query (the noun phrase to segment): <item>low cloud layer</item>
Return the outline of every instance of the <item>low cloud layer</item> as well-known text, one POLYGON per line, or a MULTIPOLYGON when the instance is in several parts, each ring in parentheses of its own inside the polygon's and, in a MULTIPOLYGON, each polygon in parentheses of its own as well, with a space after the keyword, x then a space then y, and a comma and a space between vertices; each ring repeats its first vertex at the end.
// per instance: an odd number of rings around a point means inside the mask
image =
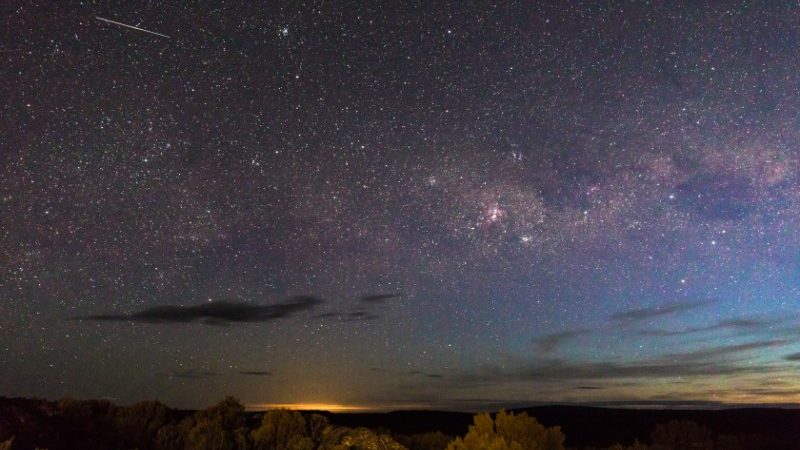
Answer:
POLYGON ((736 319, 729 319, 723 320, 715 324, 701 327, 693 327, 680 330, 641 330, 637 333, 642 336, 668 337, 673 336, 678 336, 697 333, 721 331, 731 331, 739 333, 746 333, 761 330, 778 322, 774 320, 764 320, 756 319, 738 318, 736 319))
POLYGON ((268 376, 272 375, 272 373, 268 371, 241 371, 238 373, 242 375, 255 376, 268 376))
POLYGON ((381 317, 373 311, 373 308, 392 299, 400 297, 400 294, 390 293, 384 294, 372 294, 359 297, 357 301, 364 304, 362 307, 366 309, 359 309, 347 311, 330 311, 318 314, 314 317, 322 319, 335 319, 341 321, 362 322, 375 320, 381 317))
POLYGON ((194 369, 184 369, 182 370, 172 371, 164 373, 160 373, 159 375, 169 378, 191 379, 192 380, 218 376, 219 374, 215 372, 211 371, 194 369))
POLYGON ((588 329, 575 329, 546 335, 535 339, 534 342, 534 346, 537 351, 544 353, 551 353, 563 344, 575 338, 590 332, 588 329))
POLYGON ((659 317, 678 313, 701 307, 710 304, 714 300, 707 300, 696 302, 684 302, 662 307, 646 308, 635 309, 621 312, 611 315, 612 319, 619 322, 633 322, 642 321, 659 317))
POLYGON ((800 353, 792 353, 794 354, 790 354, 784 357, 785 360, 795 362, 800 362, 800 353))
POLYGON ((429 373, 418 370, 412 370, 407 372, 408 375, 417 376, 421 376, 429 378, 438 379, 445 377, 441 374, 435 373, 429 373))
MULTIPOLYGON (((170 305, 158 306, 127 314, 101 314, 76 317, 75 320, 122 321, 152 323, 199 323, 211 325, 225 325, 236 323, 266 322, 291 316, 297 313, 311 310, 322 304, 324 300, 311 296, 295 296, 277 304, 262 305, 236 300, 222 300, 187 306, 170 305)), ((378 319, 380 316, 370 311, 356 310, 345 312, 327 312, 314 316, 318 318, 337 318, 342 321, 355 321, 362 322, 378 319)), ((358 298, 358 302, 370 305, 376 305, 401 296, 393 293, 368 295, 358 298)))
POLYGON ((84 316, 77 319, 104 321, 126 321, 150 323, 190 323, 195 322, 216 325, 225 325, 231 323, 242 323, 265 322, 287 317, 299 312, 310 310, 322 303, 321 299, 309 296, 297 296, 280 303, 265 305, 229 300, 216 301, 189 306, 174 306, 170 305, 148 308, 141 311, 129 314, 113 314, 84 316))
POLYGON ((387 301, 396 298, 400 297, 400 294, 374 294, 372 295, 368 295, 364 296, 359 299, 360 302, 369 303, 379 303, 387 301))
POLYGON ((501 369, 497 367, 490 367, 481 374, 463 374, 460 380, 464 386, 470 386, 522 381, 527 382, 583 382, 631 379, 654 379, 672 377, 695 377, 729 375, 748 373, 768 373, 775 368, 753 364, 745 365, 738 362, 737 357, 744 355, 748 352, 768 348, 776 348, 790 343, 783 340, 765 340, 739 344, 708 347, 688 352, 666 354, 646 360, 636 361, 590 361, 586 362, 570 361, 558 358, 539 358, 518 364, 514 367, 501 369))

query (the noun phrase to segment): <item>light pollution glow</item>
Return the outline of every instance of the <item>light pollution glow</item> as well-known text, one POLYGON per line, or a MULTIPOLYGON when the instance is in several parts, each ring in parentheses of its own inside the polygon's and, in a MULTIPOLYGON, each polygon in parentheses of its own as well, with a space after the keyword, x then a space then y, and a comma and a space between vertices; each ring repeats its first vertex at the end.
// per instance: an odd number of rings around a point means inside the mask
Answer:
POLYGON ((302 410, 311 411, 346 412, 374 411, 376 408, 359 405, 350 405, 330 403, 267 403, 265 404, 253 404, 247 405, 247 409, 253 411, 260 411, 278 409, 302 410))

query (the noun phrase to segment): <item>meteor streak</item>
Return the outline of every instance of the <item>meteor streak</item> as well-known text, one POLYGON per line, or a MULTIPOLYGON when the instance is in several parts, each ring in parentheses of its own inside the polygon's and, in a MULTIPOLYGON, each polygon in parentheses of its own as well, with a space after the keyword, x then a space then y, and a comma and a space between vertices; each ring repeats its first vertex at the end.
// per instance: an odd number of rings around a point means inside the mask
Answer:
POLYGON ((96 15, 96 19, 105 22, 129 28, 136 30, 141 31, 155 35, 166 38, 170 38, 170 36, 156 32, 141 28, 127 24, 104 18, 97 16, 96 15))

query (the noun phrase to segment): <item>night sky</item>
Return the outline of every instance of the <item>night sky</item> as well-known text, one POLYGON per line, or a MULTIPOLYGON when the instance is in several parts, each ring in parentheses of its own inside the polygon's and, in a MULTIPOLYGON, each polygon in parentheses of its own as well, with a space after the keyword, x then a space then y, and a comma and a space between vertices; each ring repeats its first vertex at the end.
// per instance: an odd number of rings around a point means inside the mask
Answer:
POLYGON ((132 2, 3 2, 0 16, 0 396, 110 398, 123 404, 154 397, 177 407, 204 407, 231 393, 250 406, 324 404, 366 408, 443 408, 468 410, 539 403, 690 405, 800 402, 800 5, 793 2, 563 2, 318 2, 199 2, 185 7, 132 2))

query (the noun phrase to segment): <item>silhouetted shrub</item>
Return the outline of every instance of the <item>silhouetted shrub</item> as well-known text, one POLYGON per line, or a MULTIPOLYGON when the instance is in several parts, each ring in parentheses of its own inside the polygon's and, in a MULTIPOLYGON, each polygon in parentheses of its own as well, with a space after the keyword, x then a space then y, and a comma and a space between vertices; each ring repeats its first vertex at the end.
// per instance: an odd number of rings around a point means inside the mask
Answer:
POLYGON ((439 431, 435 431, 407 436, 402 436, 396 437, 397 441, 409 448, 411 450, 442 450, 446 449, 448 444, 453 440, 453 438, 439 431))
POLYGON ((189 418, 176 424, 169 424, 159 429, 155 440, 156 448, 163 450, 184 450, 185 446, 186 438, 188 431, 192 425, 192 422, 189 418))
POLYGON ((608 450, 648 450, 649 446, 639 443, 637 439, 632 445, 628 446, 624 446, 620 444, 615 444, 608 448, 608 450))
POLYGON ((193 417, 191 427, 186 435, 185 446, 186 450, 234 450, 248 448, 250 445, 244 412, 244 407, 234 397, 228 397, 218 404, 205 410, 199 411, 193 417))
POLYGON ((308 418, 308 425, 309 435, 313 441, 318 443, 322 441, 325 430, 329 428, 329 422, 328 418, 319 414, 313 413, 308 418))
MULTIPOLYGON (((229 397, 216 405, 194 413, 170 409, 156 401, 141 402, 130 406, 116 406, 106 401, 64 399, 58 402, 33 399, 0 399, 0 450, 33 450, 40 448, 55 450, 91 449, 98 450, 251 450, 271 449, 284 450, 441 450, 445 448, 456 450, 484 449, 489 450, 563 450, 564 436, 558 427, 547 428, 525 413, 517 415, 501 412, 495 416, 484 414, 473 416, 474 423, 463 437, 452 440, 439 431, 410 435, 392 435, 394 430, 422 430, 442 427, 456 433, 468 424, 459 421, 459 428, 448 426, 447 413, 402 414, 400 423, 396 419, 399 415, 331 416, 287 410, 259 413, 247 412, 236 399, 229 397), (424 417, 424 427, 404 427, 408 417, 424 417), (374 428, 352 428, 332 424, 330 420, 356 427, 361 423, 369 423, 374 428)), ((569 422, 569 416, 561 417, 579 439, 572 446, 577 450, 797 450, 797 429, 792 426, 800 416, 797 410, 745 410, 731 413, 703 412, 688 414, 658 414, 664 416, 713 417, 718 414, 743 417, 736 427, 722 426, 713 420, 703 421, 715 426, 714 430, 741 431, 738 435, 714 435, 710 429, 689 421, 674 421, 660 424, 651 429, 650 412, 625 411, 625 415, 645 418, 644 423, 602 420, 615 412, 595 417, 601 420, 569 422), (652 447, 630 440, 652 430, 652 447), (628 444, 607 446, 617 436, 628 444), (592 424, 605 428, 602 434, 597 433, 592 424), (783 418, 776 423, 763 420, 772 417, 783 418)), ((457 414, 459 420, 469 419, 469 415, 457 414)))
POLYGON ((261 425, 251 433, 253 443, 256 449, 263 450, 311 450, 315 447, 313 440, 309 437, 306 420, 299 412, 287 410, 272 410, 263 414, 261 425))
POLYGON ((333 445, 329 450, 344 450, 348 449, 357 450, 407 450, 407 448, 393 440, 390 436, 385 434, 381 435, 363 427, 359 427, 355 429, 347 429, 341 436, 337 444, 333 445))
POLYGON ((118 407, 113 410, 113 422, 117 432, 119 442, 124 442, 131 448, 142 450, 154 448, 159 431, 163 427, 170 421, 169 408, 157 401, 143 401, 127 407, 118 407))
POLYGON ((116 407, 110 402, 103 400, 79 400, 68 398, 60 399, 57 405, 60 421, 59 428, 64 434, 63 438, 79 448, 94 448, 98 449, 111 448, 118 439, 113 420, 114 413, 116 407))
POLYGON ((564 436, 559 427, 546 428, 537 422, 535 418, 523 413, 517 415, 500 411, 494 420, 487 413, 479 414, 474 417, 474 425, 470 426, 467 435, 463 438, 457 438, 448 445, 448 450, 563 450, 564 436))

